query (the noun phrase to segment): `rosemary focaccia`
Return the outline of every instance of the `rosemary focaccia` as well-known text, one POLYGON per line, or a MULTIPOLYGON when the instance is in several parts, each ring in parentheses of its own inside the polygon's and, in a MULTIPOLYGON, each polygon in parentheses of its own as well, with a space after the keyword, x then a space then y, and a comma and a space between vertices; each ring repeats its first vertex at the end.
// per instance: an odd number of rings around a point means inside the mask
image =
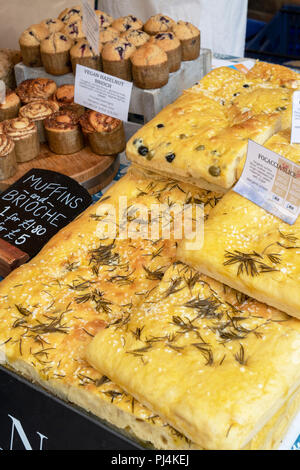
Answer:
POLYGON ((87 359, 93 366, 117 383, 125 390, 201 448, 210 450, 271 449, 277 448, 291 420, 300 406, 300 327, 294 328, 286 320, 286 316, 252 300, 235 305, 234 292, 229 289, 224 290, 221 284, 200 274, 181 263, 175 263, 165 274, 161 282, 143 304, 138 307, 123 322, 100 331, 87 347, 87 359))
MULTIPOLYGON (((166 179, 151 179, 132 173, 126 175, 107 192, 100 202, 92 206, 78 218, 54 237, 32 261, 15 271, 0 283, 0 362, 41 385, 55 394, 86 409, 120 428, 128 430, 140 440, 149 442, 156 448, 188 448, 193 445, 183 436, 90 366, 84 359, 85 348, 94 335, 109 323, 118 322, 150 294, 151 290, 158 284, 168 266, 175 260, 176 242, 172 229, 170 239, 148 238, 143 230, 148 216, 140 207, 149 208, 155 203, 170 206, 203 202, 206 214, 219 200, 220 196, 166 179), (129 235, 121 237, 121 229, 127 229, 129 235), (113 219, 114 210, 117 218, 113 219), (115 238, 107 238, 108 234, 115 238)), ((162 223, 167 215, 163 213, 159 216, 162 223)))

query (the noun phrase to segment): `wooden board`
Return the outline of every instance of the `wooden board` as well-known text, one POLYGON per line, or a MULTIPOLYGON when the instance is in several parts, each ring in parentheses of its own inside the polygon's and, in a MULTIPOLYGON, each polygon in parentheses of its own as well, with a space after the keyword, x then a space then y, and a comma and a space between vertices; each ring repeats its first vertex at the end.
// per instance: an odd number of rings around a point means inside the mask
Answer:
POLYGON ((20 178, 31 169, 36 168, 51 170, 64 174, 74 179, 87 189, 91 194, 95 194, 106 186, 111 182, 118 171, 120 164, 120 157, 100 156, 93 153, 89 147, 86 147, 77 153, 68 155, 58 155, 51 152, 46 144, 42 144, 39 156, 31 161, 19 164, 17 171, 13 177, 0 181, 0 191, 4 191, 12 184, 20 178))

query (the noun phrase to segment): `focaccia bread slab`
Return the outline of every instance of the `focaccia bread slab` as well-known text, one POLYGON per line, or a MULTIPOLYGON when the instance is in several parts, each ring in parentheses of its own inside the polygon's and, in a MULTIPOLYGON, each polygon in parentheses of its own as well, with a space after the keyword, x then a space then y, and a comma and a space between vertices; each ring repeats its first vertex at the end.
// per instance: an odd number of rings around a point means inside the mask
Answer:
POLYGON ((236 449, 273 448, 277 446, 286 429, 283 423, 287 417, 289 422, 299 407, 300 362, 300 332, 286 324, 286 318, 257 302, 247 301, 237 306, 233 306, 232 292, 224 292, 222 285, 192 270, 185 265, 177 263, 166 272, 164 278, 146 301, 135 310, 125 324, 113 325, 97 334, 87 349, 87 358, 92 365, 119 384, 128 392, 197 444, 205 449, 236 449))

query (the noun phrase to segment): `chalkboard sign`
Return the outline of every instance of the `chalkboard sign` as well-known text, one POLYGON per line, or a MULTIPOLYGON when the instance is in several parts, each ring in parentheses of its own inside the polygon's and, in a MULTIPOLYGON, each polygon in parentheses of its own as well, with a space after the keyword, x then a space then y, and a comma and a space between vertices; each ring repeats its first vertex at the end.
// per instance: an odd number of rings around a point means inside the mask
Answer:
POLYGON ((5 276, 13 269, 37 254, 52 236, 71 221, 91 204, 91 196, 81 185, 71 178, 56 172, 39 169, 32 169, 0 195, 0 275, 5 276))

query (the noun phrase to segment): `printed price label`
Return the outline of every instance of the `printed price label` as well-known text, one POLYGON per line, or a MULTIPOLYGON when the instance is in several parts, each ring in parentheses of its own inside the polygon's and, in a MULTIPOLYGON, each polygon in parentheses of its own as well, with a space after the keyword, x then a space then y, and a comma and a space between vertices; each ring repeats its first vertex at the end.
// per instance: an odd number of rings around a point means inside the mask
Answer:
POLYGON ((99 20, 93 9, 88 2, 88 0, 82 0, 82 7, 83 19, 82 23, 83 31, 89 43, 92 48, 94 53, 97 55, 99 54, 99 41, 100 29, 99 20))
POLYGON ((296 91, 293 95, 293 105, 292 122, 291 143, 300 143, 300 91, 296 91))
POLYGON ((88 108, 96 111, 124 121, 127 121, 132 88, 132 83, 104 73, 77 64, 75 82, 75 102, 88 108))
POLYGON ((233 190, 279 218, 291 225, 295 224, 300 212, 300 166, 270 150, 250 140, 249 139, 247 158, 241 177, 233 190))

